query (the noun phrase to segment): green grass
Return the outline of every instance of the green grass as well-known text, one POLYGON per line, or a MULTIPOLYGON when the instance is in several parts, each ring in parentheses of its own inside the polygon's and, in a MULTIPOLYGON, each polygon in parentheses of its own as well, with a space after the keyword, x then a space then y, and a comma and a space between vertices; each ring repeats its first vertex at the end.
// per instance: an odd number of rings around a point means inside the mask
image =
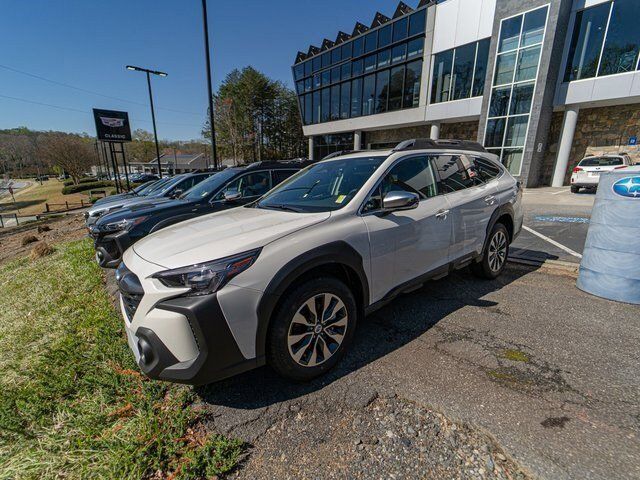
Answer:
POLYGON ((93 260, 92 246, 88 240, 58 245, 53 255, 32 261, 25 258, 0 267, 0 479, 43 478, 126 478, 137 479, 146 477, 197 478, 223 474, 235 466, 243 450, 242 443, 206 433, 191 405, 193 394, 191 388, 148 380, 139 374, 125 340, 121 323, 103 286, 102 273, 93 260))

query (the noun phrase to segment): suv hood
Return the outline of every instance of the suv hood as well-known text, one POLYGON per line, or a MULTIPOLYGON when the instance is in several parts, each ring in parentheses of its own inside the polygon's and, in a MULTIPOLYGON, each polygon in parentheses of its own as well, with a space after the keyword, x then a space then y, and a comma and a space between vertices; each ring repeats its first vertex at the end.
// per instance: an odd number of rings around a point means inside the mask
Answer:
POLYGON ((196 218, 168 227, 148 236, 133 245, 133 250, 143 259, 168 269, 181 267, 209 261, 232 255, 263 246, 282 237, 299 230, 324 221, 330 217, 330 212, 314 213, 299 213, 253 208, 240 207, 196 218))
POLYGON ((183 200, 162 199, 158 199, 154 202, 146 202, 124 205, 123 208, 117 209, 100 217, 96 223, 98 225, 103 225, 128 219, 139 218, 139 217, 178 208, 185 208, 191 205, 191 203, 183 200))

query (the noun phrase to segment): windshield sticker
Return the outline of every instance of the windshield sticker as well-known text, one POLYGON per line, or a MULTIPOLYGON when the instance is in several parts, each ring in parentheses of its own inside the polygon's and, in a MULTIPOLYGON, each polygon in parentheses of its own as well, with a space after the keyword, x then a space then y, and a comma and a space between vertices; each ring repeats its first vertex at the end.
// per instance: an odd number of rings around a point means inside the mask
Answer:
POLYGON ((347 195, 339 195, 336 199, 335 203, 341 203, 345 200, 346 196, 347 195))

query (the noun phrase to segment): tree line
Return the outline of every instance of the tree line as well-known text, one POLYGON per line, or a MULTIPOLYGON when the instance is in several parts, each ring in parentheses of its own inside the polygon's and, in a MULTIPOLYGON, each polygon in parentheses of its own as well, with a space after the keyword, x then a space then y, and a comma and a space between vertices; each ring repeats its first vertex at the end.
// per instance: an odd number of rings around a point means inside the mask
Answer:
MULTIPOLYGON (((290 159, 306 156, 306 143, 303 135, 296 94, 281 82, 273 80, 250 66, 229 73, 214 95, 214 118, 218 158, 232 164, 248 163, 252 161, 290 159)), ((36 131, 23 127, 0 130, 0 175, 15 178, 66 172, 75 182, 93 166, 100 164, 94 137, 85 133, 77 134, 55 131, 36 131)), ((211 128, 207 120, 202 129, 203 139, 184 141, 173 141, 163 140, 159 142, 161 153, 171 156, 175 152, 197 154, 202 153, 211 158, 211 128)), ((153 134, 142 129, 136 129, 132 134, 132 142, 124 144, 128 162, 148 163, 156 157, 153 134)))

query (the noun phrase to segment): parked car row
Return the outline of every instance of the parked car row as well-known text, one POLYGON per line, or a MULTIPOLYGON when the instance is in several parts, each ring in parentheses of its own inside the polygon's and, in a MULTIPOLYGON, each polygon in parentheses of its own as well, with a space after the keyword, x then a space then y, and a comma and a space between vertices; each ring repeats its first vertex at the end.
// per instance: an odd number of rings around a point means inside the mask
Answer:
POLYGON ((475 142, 416 140, 401 143, 394 150, 349 152, 315 163, 260 163, 218 172, 194 186, 178 198, 128 206, 100 217, 91 228, 99 252, 115 267, 128 342, 141 370, 151 378, 193 384, 209 383, 267 363, 287 378, 308 381, 333 367, 349 348, 358 321, 404 292, 412 290, 426 281, 468 266, 478 277, 495 278, 503 271, 510 244, 522 227, 522 188, 494 156, 475 142))

